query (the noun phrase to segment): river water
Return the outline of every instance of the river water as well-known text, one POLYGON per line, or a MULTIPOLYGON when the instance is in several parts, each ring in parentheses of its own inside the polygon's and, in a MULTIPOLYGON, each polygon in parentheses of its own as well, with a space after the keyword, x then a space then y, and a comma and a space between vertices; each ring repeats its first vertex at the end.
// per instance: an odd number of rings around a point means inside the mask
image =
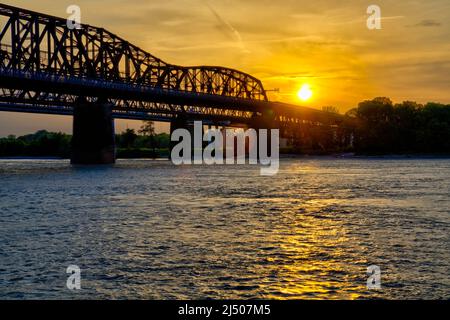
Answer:
POLYGON ((357 159, 301 158, 282 160, 279 175, 263 178, 255 166, 191 166, 177 167, 166 161, 134 160, 118 161, 117 165, 102 167, 71 167, 66 160, 0 160, 0 298, 7 299, 202 299, 206 298, 263 299, 450 299, 450 159, 357 159), (77 264, 81 270, 81 290, 73 291, 66 288, 66 267, 77 264), (376 265, 381 269, 381 290, 367 289, 367 266, 376 265))

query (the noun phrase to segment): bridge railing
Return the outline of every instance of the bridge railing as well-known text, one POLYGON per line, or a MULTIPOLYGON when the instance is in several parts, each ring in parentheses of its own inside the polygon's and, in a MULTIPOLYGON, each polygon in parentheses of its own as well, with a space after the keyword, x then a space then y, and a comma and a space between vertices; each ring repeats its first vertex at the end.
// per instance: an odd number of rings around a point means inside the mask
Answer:
MULTIPOLYGON (((92 78, 82 75, 80 76, 62 75, 44 72, 26 71, 0 68, 0 79, 4 80, 0 82, 0 86, 5 87, 16 88, 15 81, 19 80, 23 83, 30 81, 34 82, 34 88, 43 87, 53 84, 51 91, 56 92, 60 92, 75 93, 82 89, 89 90, 84 92, 95 92, 97 95, 102 93, 97 89, 105 89, 101 92, 122 92, 113 95, 116 97, 139 96, 144 95, 143 101, 159 100, 163 101, 165 96, 175 100, 207 101, 205 102, 199 102, 199 105, 212 106, 220 103, 225 107, 234 110, 242 109, 241 105, 245 99, 234 97, 217 97, 216 95, 184 91, 169 88, 151 87, 134 83, 126 83, 119 81, 108 80, 92 78), (57 84, 60 88, 64 87, 64 89, 58 89, 57 84), (226 100, 220 100, 226 98, 226 100), (71 89, 67 88, 74 87, 71 89)), ((257 111, 257 105, 252 107, 257 111)))

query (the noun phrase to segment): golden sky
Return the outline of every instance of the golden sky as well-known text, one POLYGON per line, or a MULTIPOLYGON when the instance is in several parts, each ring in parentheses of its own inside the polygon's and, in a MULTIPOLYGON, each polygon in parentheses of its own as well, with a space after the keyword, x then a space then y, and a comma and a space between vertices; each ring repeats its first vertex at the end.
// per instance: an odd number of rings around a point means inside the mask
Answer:
MULTIPOLYGON (((66 7, 72 4, 79 5, 82 11, 82 22, 107 29, 167 62, 182 65, 220 65, 245 71, 261 79, 266 89, 280 88, 280 93, 270 93, 270 99, 306 105, 317 108, 324 106, 336 106, 343 112, 357 105, 360 101, 378 96, 389 96, 395 101, 412 100, 424 103, 430 101, 450 103, 450 0, 372 0, 368 1, 354 0, 341 1, 335 0, 147 0, 13 0, 5 3, 58 16, 66 17, 66 7), (382 30, 369 30, 366 25, 367 7, 374 3, 381 8, 382 30), (312 98, 306 102, 298 101, 297 92, 303 84, 308 84, 313 92, 312 98)), ((44 118, 50 129, 60 128, 70 132, 71 122, 68 118, 0 113, 0 135, 31 130, 29 120, 35 117, 44 118), (14 128, 11 122, 14 118, 14 128)), ((119 130, 124 126, 124 122, 119 122, 119 130)))

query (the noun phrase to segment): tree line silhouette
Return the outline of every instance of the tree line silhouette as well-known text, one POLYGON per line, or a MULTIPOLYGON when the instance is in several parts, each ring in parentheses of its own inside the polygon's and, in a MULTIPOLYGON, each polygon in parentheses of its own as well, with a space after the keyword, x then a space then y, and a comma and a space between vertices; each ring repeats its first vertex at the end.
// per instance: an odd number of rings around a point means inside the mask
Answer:
POLYGON ((419 153, 450 153, 450 106, 438 103, 428 103, 424 105, 409 101, 395 104, 388 98, 381 97, 359 103, 358 107, 347 112, 349 126, 354 128, 354 151, 363 154, 396 154, 419 153))
MULTIPOLYGON (((394 104, 389 98, 380 97, 359 103, 357 107, 347 112, 343 125, 346 131, 351 132, 352 140, 344 143, 336 137, 331 130, 312 128, 302 135, 299 142, 284 152, 303 154, 327 154, 339 152, 352 152, 363 155, 384 154, 450 154, 450 105, 435 103, 420 104, 410 101, 394 104)), ((22 156, 27 157, 57 157, 66 158, 70 157, 70 151, 71 135, 42 130, 35 133, 18 137, 10 136, 0 139, 0 157, 22 156)), ((156 134, 152 122, 145 122, 138 132, 132 129, 128 129, 121 133, 116 135, 116 145, 119 158, 136 158, 145 157, 152 158, 169 156, 170 137, 167 133, 156 134)), ((338 109, 334 107, 324 107, 325 112, 337 113, 338 109)))
MULTIPOLYGON (((57 133, 41 130, 33 134, 30 134, 18 137, 11 135, 4 138, 0 138, 0 157, 46 157, 69 158, 71 154, 71 140, 72 136, 64 133, 57 133)), ((127 129, 115 137, 116 143, 117 156, 121 158, 155 158, 168 156, 170 141, 170 136, 166 133, 148 135, 142 134, 138 134, 132 129, 127 129)))

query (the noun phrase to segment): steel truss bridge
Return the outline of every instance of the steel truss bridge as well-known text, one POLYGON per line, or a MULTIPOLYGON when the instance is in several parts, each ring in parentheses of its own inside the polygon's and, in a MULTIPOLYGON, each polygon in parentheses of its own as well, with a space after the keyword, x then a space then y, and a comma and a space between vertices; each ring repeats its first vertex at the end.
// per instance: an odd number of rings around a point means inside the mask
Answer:
POLYGON ((79 29, 68 28, 66 19, 56 17, 6 5, 0 3, 0 111, 9 111, 51 114, 72 115, 74 106, 80 97, 93 102, 100 100, 111 103, 114 118, 168 121, 180 116, 212 122, 245 123, 265 113, 269 114, 272 120, 279 123, 331 125, 338 123, 342 118, 309 108, 270 102, 261 81, 250 75, 233 69, 214 66, 185 67, 169 64, 110 32, 104 29, 83 24, 79 29))

